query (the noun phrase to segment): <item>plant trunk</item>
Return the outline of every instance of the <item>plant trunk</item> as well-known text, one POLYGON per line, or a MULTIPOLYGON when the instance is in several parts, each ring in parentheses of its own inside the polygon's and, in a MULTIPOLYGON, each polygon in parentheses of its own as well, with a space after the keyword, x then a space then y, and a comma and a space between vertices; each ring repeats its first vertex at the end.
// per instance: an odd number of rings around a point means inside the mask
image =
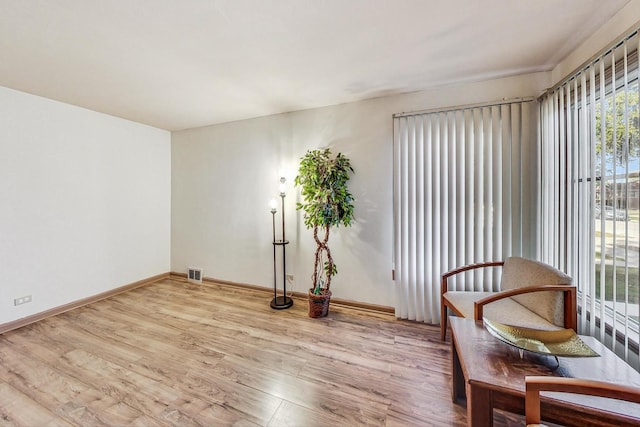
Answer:
POLYGON ((329 237, 330 225, 326 224, 324 228, 324 236, 322 239, 318 236, 319 226, 314 226, 313 230, 313 234, 317 247, 315 254, 315 259, 314 270, 312 279, 314 292, 318 287, 318 282, 323 275, 327 278, 321 293, 327 293, 330 289, 331 280, 333 269, 333 261, 330 250, 327 244, 329 237), (327 266, 322 265, 322 256, 323 252, 327 258, 327 266))

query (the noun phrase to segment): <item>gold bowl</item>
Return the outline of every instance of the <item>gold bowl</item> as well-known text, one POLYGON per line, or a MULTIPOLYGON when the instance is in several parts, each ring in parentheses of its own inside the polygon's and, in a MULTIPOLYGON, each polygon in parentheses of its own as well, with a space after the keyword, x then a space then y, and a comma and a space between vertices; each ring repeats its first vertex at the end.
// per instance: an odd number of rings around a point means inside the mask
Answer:
POLYGON ((595 357, 600 355, 593 350, 571 329, 549 330, 543 330, 507 325, 492 321, 486 318, 483 318, 484 325, 488 332, 499 340, 520 349, 542 354, 560 357, 595 357))

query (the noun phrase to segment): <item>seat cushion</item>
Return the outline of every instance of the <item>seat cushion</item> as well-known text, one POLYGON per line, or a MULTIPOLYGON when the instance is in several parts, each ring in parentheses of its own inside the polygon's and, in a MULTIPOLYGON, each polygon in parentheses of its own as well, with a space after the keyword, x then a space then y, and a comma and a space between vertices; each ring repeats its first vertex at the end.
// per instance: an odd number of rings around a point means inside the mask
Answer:
MULTIPOLYGON (((505 290, 540 285, 572 285, 572 278, 561 271, 549 265, 536 261, 518 257, 510 257, 505 260, 502 277, 501 290, 505 290)), ((564 300, 562 292, 536 292, 512 297, 514 300, 545 319, 549 322, 561 327, 564 326, 564 300)))
MULTIPOLYGON (((508 325, 546 330, 557 330, 562 328, 555 325, 539 315, 520 304, 511 298, 506 298, 488 304, 484 306, 483 315, 490 320, 508 325)), ((444 293, 443 297, 449 304, 455 307, 454 311, 461 316, 472 319, 474 318, 474 302, 495 293, 491 292, 451 291, 444 293)))

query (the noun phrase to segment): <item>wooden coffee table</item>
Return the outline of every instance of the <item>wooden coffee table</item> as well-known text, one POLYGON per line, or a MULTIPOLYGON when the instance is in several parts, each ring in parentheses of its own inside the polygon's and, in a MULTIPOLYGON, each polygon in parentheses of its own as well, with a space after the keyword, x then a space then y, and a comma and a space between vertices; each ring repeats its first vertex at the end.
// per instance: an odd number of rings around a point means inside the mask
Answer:
MULTIPOLYGON (((557 365, 555 358, 524 351, 522 357, 517 349, 498 340, 486 331, 481 322, 450 316, 452 343, 452 399, 460 404, 466 397, 468 426, 491 426, 493 422, 493 408, 524 415, 525 375, 542 375, 572 377, 600 380, 640 387, 640 374, 593 337, 580 336, 601 357, 559 358, 560 367, 554 370, 557 365)), ((543 392, 541 404, 543 418, 547 421, 568 425, 582 426, 587 425, 639 425, 640 406, 630 403, 588 396, 543 392)))

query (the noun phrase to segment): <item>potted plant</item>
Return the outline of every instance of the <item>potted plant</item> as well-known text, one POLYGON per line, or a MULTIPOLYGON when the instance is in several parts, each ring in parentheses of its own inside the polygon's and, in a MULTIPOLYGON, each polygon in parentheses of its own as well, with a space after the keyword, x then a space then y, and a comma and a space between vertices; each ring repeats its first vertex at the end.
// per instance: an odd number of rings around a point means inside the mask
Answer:
POLYGON ((301 187, 302 203, 297 203, 297 210, 304 211, 304 223, 307 228, 313 230, 313 236, 317 246, 315 253, 314 271, 312 277, 312 286, 309 290, 309 317, 315 317, 327 316, 331 294, 330 286, 332 277, 337 274, 337 268, 334 262, 328 245, 329 235, 331 227, 341 225, 350 226, 353 219, 353 198, 348 189, 347 184, 353 171, 349 159, 340 153, 333 157, 329 148, 308 151, 300 160, 299 172, 294 181, 295 185, 301 187))

